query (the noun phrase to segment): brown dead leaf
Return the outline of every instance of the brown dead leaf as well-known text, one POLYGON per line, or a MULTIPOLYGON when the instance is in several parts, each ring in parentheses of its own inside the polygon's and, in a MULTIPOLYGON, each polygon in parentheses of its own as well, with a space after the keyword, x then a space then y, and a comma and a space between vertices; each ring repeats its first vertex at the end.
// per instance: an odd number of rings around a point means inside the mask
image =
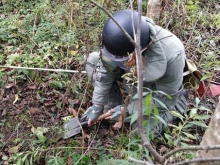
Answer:
POLYGON ((56 143, 56 147, 58 147, 66 145, 66 140, 61 140, 56 143))
POLYGON ((73 163, 73 159, 74 158, 70 157, 69 156, 67 164, 70 165, 74 164, 73 163))
POLYGON ((78 117, 78 112, 76 110, 70 106, 69 105, 68 111, 76 117, 77 115, 78 117))
POLYGON ((52 106, 57 104, 52 100, 46 100, 44 104, 46 107, 48 106, 52 106))
POLYGON ((14 86, 14 83, 10 83, 12 84, 8 84, 4 87, 7 89, 8 89, 14 86))
POLYGON ((7 115, 7 111, 8 110, 4 109, 1 115, 2 117, 6 115, 7 115))
POLYGON ((2 76, 2 81, 5 82, 8 80, 8 76, 2 76))
POLYGON ((71 104, 76 105, 80 103, 79 99, 73 99, 75 100, 69 99, 68 98, 68 103, 71 104))
POLYGON ((49 109, 54 113, 56 113, 58 109, 57 110, 57 106, 54 106, 49 109))
POLYGON ((0 98, 1 99, 4 97, 6 92, 5 89, 2 89, 1 93, 0 98))
POLYGON ((30 110, 30 115, 33 115, 42 113, 42 112, 39 108, 35 107, 31 107, 30 110))
POLYGON ((108 130, 106 129, 101 129, 98 131, 99 135, 103 136, 108 135, 108 130))
POLYGON ((168 150, 168 148, 166 146, 162 145, 160 149, 159 150, 159 151, 161 154, 167 152, 168 150))
POLYGON ((15 100, 13 101, 13 105, 17 102, 19 98, 18 94, 15 94, 15 100))
POLYGON ((29 89, 33 90, 37 89, 37 86, 34 84, 30 84, 26 87, 29 89))

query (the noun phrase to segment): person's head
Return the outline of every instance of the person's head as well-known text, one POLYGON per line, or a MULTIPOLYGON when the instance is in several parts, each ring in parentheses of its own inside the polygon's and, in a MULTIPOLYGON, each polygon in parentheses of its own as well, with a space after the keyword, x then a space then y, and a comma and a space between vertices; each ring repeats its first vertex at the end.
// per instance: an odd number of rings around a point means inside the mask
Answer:
MULTIPOLYGON (((110 18, 111 19, 108 19, 104 26, 102 34, 103 40, 103 45, 102 54, 114 61, 125 61, 129 59, 128 55, 133 52, 134 52, 134 48, 135 49, 133 45, 114 21, 110 18)), ((138 12, 131 10, 121 10, 113 14, 114 19, 122 26, 131 37, 133 40, 134 38, 133 31, 132 18, 133 20, 135 29, 135 33, 137 32, 138 14, 138 12), (133 13, 133 18, 132 15, 132 11, 133 13)), ((150 32, 148 24, 145 19, 141 16, 141 39, 140 37, 141 43, 141 47, 142 49, 146 47, 148 45, 149 41, 150 32)))

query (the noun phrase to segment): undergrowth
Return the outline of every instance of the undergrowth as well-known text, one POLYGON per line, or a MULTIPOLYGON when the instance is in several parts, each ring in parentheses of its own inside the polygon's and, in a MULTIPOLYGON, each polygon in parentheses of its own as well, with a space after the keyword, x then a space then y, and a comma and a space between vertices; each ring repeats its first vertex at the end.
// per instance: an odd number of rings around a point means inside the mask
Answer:
MULTIPOLYGON (((141 144, 141 138, 129 134, 128 126, 119 131, 114 131, 103 124, 98 128, 89 130, 90 136, 86 133, 67 140, 60 140, 62 121, 63 116, 73 115, 69 111, 83 111, 91 104, 92 86, 86 76, 82 74, 59 73, 22 70, 0 69, 0 84, 2 89, 1 98, 0 145, 0 164, 14 164, 18 165, 45 164, 49 165, 78 164, 133 164, 126 159, 130 156, 139 159, 153 161, 149 153, 141 144)), ((100 38, 103 25, 108 17, 105 13, 88 1, 38 0, 27 1, 23 0, 2 0, 0 4, 0 64, 7 66, 21 66, 57 69, 84 70, 85 59, 91 51, 98 50, 101 44, 100 38)), ((219 81, 219 76, 215 70, 219 68, 220 20, 220 3, 216 0, 209 1, 201 0, 193 0, 189 1, 179 0, 164 4, 163 14, 157 24, 167 28, 177 35, 183 42, 186 48, 187 57, 195 61, 198 67, 204 74, 204 79, 213 79, 219 81)), ((178 118, 177 123, 170 125, 163 135, 152 142, 158 151, 162 154, 178 146, 185 146, 199 143, 212 113, 207 107, 203 106, 194 89, 195 97, 191 99, 192 103, 188 108, 187 113, 183 115, 172 112, 178 118)), ((103 1, 98 1, 111 12, 129 7, 129 1, 125 0, 103 1)), ((193 153, 185 152, 174 155, 170 158, 171 162, 193 158, 193 153)), ((143 6, 144 13, 146 13, 146 1, 143 6)))

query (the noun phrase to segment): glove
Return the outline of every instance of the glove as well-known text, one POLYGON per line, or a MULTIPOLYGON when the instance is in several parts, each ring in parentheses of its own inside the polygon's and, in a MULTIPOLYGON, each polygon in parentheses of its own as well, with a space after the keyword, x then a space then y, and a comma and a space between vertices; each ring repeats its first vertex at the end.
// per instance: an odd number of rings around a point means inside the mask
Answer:
POLYGON ((91 121, 93 121, 99 117, 103 112, 104 107, 103 106, 99 106, 94 104, 90 107, 89 107, 83 115, 83 116, 87 116, 87 118, 91 121))
POLYGON ((123 112, 123 106, 121 105, 119 105, 115 107, 112 112, 111 119, 111 120, 116 121, 118 121, 120 116, 123 112))

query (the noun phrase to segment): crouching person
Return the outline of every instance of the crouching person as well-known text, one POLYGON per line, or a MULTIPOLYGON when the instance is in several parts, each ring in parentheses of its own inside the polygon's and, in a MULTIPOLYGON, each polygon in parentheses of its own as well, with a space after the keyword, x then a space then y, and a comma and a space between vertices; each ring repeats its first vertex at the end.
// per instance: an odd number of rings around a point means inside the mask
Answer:
MULTIPOLYGON (((152 20, 146 17, 142 16, 141 21, 141 39, 142 59, 144 67, 144 78, 143 80, 144 88, 153 91, 161 91, 171 96, 171 99, 164 95, 155 92, 152 97, 154 97, 161 101, 167 108, 155 102, 161 118, 167 123, 172 122, 174 118, 169 111, 171 110, 177 111, 182 114, 185 111, 187 103, 183 88, 183 71, 185 64, 185 54, 184 47, 181 41, 172 33, 155 24, 152 20)), ((111 110, 111 115, 110 119, 117 121, 119 118, 123 109, 121 92, 117 81, 122 79, 120 78, 124 73, 129 72, 130 68, 136 65, 135 60, 134 47, 121 30, 112 19, 108 19, 104 26, 102 34, 103 46, 100 52, 94 52, 89 55, 86 65, 86 69, 88 76, 92 78, 94 88, 92 101, 93 105, 87 109, 84 115, 87 115, 88 121, 88 125, 91 125, 99 116, 103 114, 104 106, 108 106, 111 110)), ((126 31, 133 39, 132 14, 133 11, 134 25, 137 31, 138 12, 129 10, 122 10, 113 14, 113 16, 116 20, 126 31)), ((157 124, 156 125, 153 116, 146 117, 148 121, 146 128, 150 127, 150 130, 156 135, 161 133, 165 126, 162 121, 157 124)), ((129 102, 127 109, 130 115, 134 114, 138 109, 138 100, 132 99, 129 102)), ((142 97, 145 99, 146 95, 142 97)))

